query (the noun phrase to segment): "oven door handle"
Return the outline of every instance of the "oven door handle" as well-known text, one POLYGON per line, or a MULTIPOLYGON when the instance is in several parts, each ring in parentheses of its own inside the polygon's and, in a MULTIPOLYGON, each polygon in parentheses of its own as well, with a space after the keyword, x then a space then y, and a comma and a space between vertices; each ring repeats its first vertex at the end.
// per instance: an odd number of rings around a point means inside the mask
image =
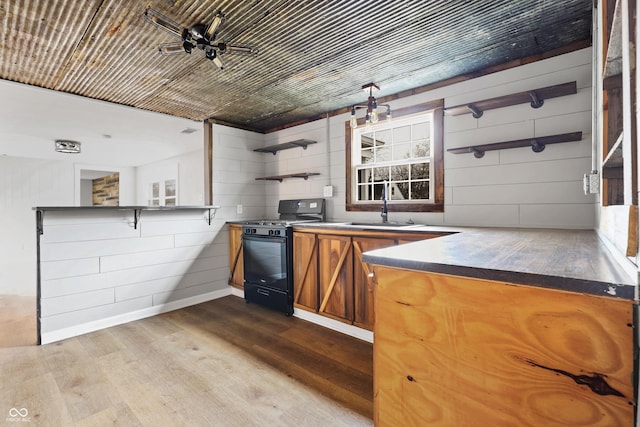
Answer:
POLYGON ((246 235, 248 236, 243 235, 242 238, 244 240, 264 241, 266 240, 276 243, 274 242, 282 243, 282 244, 286 243, 286 237, 276 236, 268 236, 250 235, 246 235))

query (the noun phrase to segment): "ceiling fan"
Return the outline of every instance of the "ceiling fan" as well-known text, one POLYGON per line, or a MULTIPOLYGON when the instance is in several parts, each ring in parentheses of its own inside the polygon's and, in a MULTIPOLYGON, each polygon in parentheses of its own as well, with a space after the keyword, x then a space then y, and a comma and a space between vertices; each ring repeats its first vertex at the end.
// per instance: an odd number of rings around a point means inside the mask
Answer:
POLYGON ((224 21, 225 16, 222 12, 218 11, 209 24, 199 23, 191 27, 182 27, 172 20, 153 9, 149 8, 144 11, 144 18, 155 26, 164 30, 181 39, 181 42, 165 43, 160 45, 158 49, 161 54, 168 55, 179 53, 186 53, 190 54, 194 48, 204 51, 205 57, 210 60, 220 69, 225 69, 220 57, 225 53, 258 54, 258 49, 249 46, 226 42, 221 41, 217 41, 217 32, 224 21))

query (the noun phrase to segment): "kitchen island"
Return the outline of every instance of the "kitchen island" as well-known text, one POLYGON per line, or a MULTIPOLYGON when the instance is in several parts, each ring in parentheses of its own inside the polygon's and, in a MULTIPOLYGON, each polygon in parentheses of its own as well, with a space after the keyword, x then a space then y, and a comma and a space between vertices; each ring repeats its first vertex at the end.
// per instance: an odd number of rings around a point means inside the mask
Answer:
POLYGON ((449 236, 366 252, 363 261, 373 264, 376 320, 374 330, 374 409, 376 425, 453 425, 532 426, 565 425, 615 426, 633 425, 637 399, 634 384, 637 377, 636 346, 636 283, 613 258, 594 231, 572 230, 470 229, 449 236))
POLYGON ((227 236, 223 221, 214 219, 216 206, 188 206, 166 207, 128 206, 98 207, 35 207, 36 225, 38 276, 37 298, 38 306, 38 343, 44 344, 217 298, 228 294, 226 259, 227 236))

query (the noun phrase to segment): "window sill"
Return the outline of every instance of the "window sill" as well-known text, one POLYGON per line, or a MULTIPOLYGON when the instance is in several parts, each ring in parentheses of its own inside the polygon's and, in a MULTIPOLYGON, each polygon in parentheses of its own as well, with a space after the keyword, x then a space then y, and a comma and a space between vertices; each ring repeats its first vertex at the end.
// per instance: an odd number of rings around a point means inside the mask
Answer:
MULTIPOLYGON (((444 212, 444 204, 428 203, 430 204, 422 203, 394 203, 396 202, 387 204, 387 208, 389 212, 444 212)), ((357 211, 363 212, 368 211, 379 212, 382 208, 382 203, 360 203, 356 204, 352 203, 348 203, 346 206, 346 211, 357 211)))

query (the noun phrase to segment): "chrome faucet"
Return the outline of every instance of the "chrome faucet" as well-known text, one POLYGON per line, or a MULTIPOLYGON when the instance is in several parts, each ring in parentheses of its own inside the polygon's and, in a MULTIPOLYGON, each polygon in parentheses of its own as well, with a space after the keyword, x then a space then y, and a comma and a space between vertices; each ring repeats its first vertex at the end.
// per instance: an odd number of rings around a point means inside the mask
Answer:
POLYGON ((388 218, 387 197, 387 181, 383 181, 383 187, 382 196, 383 206, 381 210, 382 223, 386 223, 388 222, 388 218))

